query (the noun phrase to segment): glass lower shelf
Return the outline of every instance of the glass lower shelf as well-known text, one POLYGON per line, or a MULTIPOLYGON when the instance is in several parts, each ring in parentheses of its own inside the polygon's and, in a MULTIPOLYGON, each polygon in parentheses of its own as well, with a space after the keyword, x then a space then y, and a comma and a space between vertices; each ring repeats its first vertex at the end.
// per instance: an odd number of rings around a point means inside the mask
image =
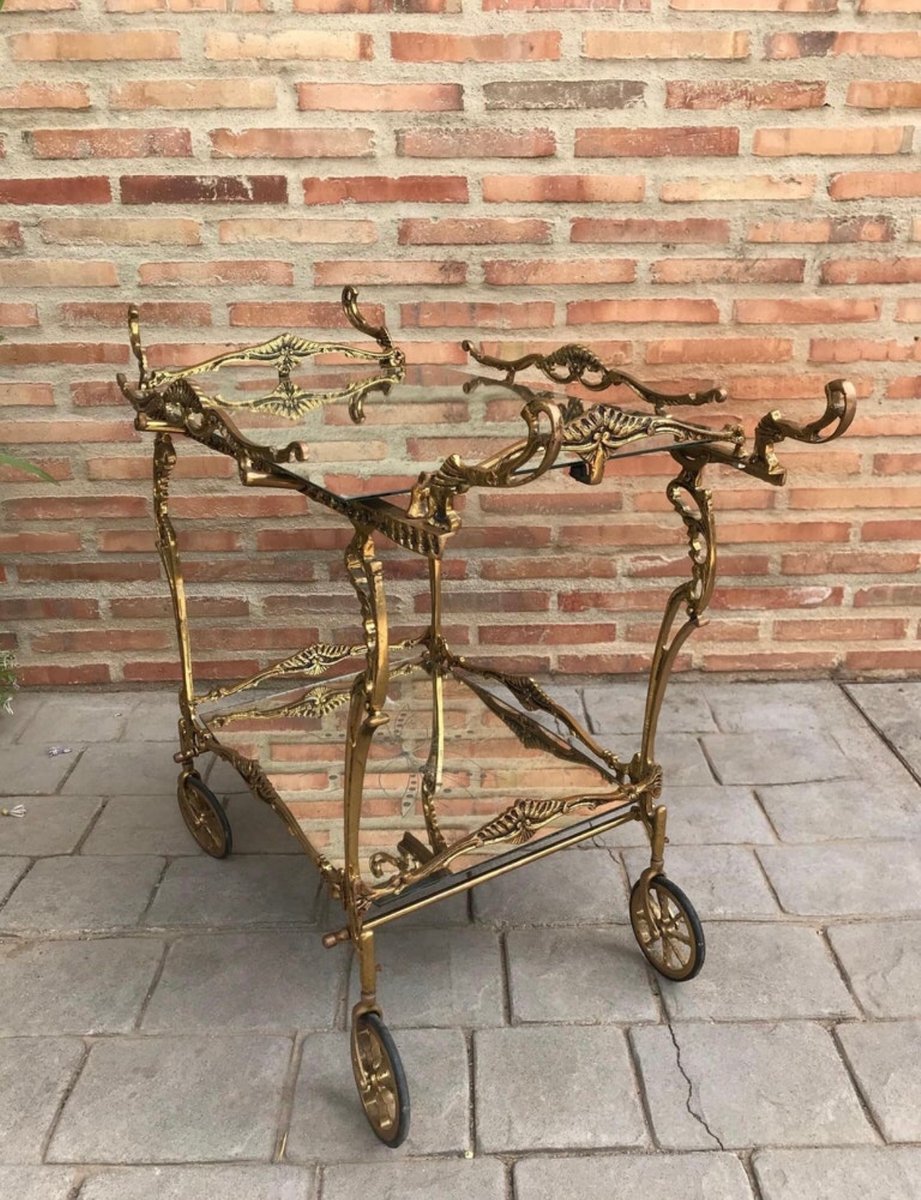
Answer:
MULTIPOLYGON (((614 756, 583 740, 556 711, 527 710, 490 673, 444 677, 444 752, 441 780, 428 804, 424 797, 424 779, 432 770, 433 681, 419 666, 410 675, 391 680, 385 711, 390 718, 373 737, 365 775, 359 832, 360 864, 363 880, 376 888, 404 867, 418 867, 434 843, 436 850, 460 848, 445 866, 456 872, 520 843, 551 834, 576 821, 626 801, 617 776, 623 772, 614 756), (504 826, 479 840, 473 836, 504 814, 504 826)), ((271 699, 252 692, 246 708, 234 696, 234 707, 250 714, 228 721, 203 707, 200 713, 222 745, 256 761, 317 851, 337 867, 344 867, 344 750, 348 719, 348 679, 294 688, 271 699), (319 686, 325 695, 343 695, 323 718, 286 715, 306 692, 315 695, 319 686)), ((581 724, 582 713, 571 714, 581 724)))

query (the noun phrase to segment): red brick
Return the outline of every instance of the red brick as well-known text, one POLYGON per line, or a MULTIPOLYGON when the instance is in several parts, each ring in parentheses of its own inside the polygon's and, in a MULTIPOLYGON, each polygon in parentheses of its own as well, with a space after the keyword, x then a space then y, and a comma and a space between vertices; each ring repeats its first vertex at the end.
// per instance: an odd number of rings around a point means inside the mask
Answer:
POLYGON ((0 220, 0 249, 7 250, 17 250, 23 247, 23 240, 21 226, 18 221, 8 220, 0 220))
POLYGON ((555 258, 531 260, 496 260, 483 262, 484 280, 489 285, 546 286, 554 284, 574 284, 621 283, 634 281, 636 276, 636 265, 633 260, 621 259, 589 259, 563 260, 555 258))
POLYGON ((671 339, 649 342, 646 352, 646 361, 651 364, 683 363, 786 362, 792 358, 793 344, 789 338, 747 338, 721 337, 717 338, 671 339))
POLYGON ((356 129, 295 129, 267 128, 236 130, 224 128, 210 131, 213 158, 264 158, 367 157, 373 155, 373 135, 370 130, 356 129))
POLYGON ((613 623, 581 625, 571 623, 561 626, 543 624, 531 625, 517 623, 513 625, 487 626, 478 626, 478 637, 481 645, 524 645, 539 646, 549 644, 568 644, 610 642, 616 638, 616 627, 613 623))
POLYGON ((482 6, 484 11, 515 11, 556 12, 569 11, 616 11, 645 12, 650 10, 652 0, 483 0, 482 6))
POLYGON ((79 552, 82 548, 82 540, 78 533, 62 532, 20 532, 9 534, 0 533, 0 554, 22 554, 37 555, 65 552, 79 552))
POLYGON ((828 299, 820 297, 794 297, 787 299, 754 299, 736 300, 734 304, 734 319, 740 324, 822 324, 828 322, 876 321, 880 317, 880 301, 872 299, 828 299))
POLYGON ((0 179, 0 203, 47 205, 103 204, 111 201, 111 191, 108 179, 100 176, 73 176, 61 178, 0 179))
POLYGON ((191 135, 188 130, 172 128, 116 129, 37 129, 26 134, 27 141, 34 156, 40 159, 128 158, 141 157, 187 157, 192 155, 191 135))
POLYGON ((837 577, 843 574, 901 574, 916 571, 921 563, 921 554, 913 552, 851 550, 830 551, 790 554, 784 554, 781 558, 781 569, 784 574, 801 575, 830 574, 837 577))
POLYGON ((456 13, 461 11, 461 0, 294 0, 294 11, 312 13, 373 13, 456 13))
POLYGON ((895 230, 891 218, 879 216, 875 217, 796 219, 768 220, 749 225, 746 235, 748 241, 763 243, 840 243, 863 242, 879 243, 894 240, 895 230))
POLYGON ((240 203, 249 204, 272 203, 287 203, 287 178, 281 175, 209 176, 164 176, 137 175, 120 177, 121 200, 123 204, 173 203, 240 203))
POLYGON ((174 31, 145 29, 110 32, 37 31, 10 35, 7 40, 13 61, 89 61, 108 62, 120 60, 153 60, 176 59, 181 57, 179 34, 174 31))
POLYGON ((434 111, 454 111, 463 109, 463 88, 460 84, 411 83, 399 84, 377 83, 351 83, 302 83, 297 85, 298 107, 302 110, 372 112, 383 111, 417 112, 434 111))
MULTIPOLYGON (((349 327, 341 307, 338 302, 293 303, 289 302, 242 302, 229 305, 230 324, 234 326, 319 328, 332 329, 349 327)), ((373 324, 383 324, 383 310, 377 305, 364 305, 362 311, 373 324)))
POLYGON ((482 182, 483 199, 487 202, 617 203, 642 201, 645 191, 645 178, 638 175, 612 175, 593 174, 585 175, 485 175, 482 182))
POLYGON ((111 262, 73 259, 50 259, 40 260, 23 259, 0 261, 0 285, 11 287, 116 287, 119 282, 115 264, 111 262))
POLYGON ((532 302, 516 304, 507 302, 495 303, 467 303, 459 302, 425 302, 401 305, 401 326, 415 326, 423 328, 460 327, 499 329, 511 329, 552 327, 554 323, 554 306, 552 302, 532 302))
POLYGON ((634 30, 611 29, 586 32, 583 36, 583 55, 595 59, 706 59, 729 60, 746 59, 749 55, 749 34, 741 31, 699 30, 634 30))
POLYGON ((30 303, 6 303, 0 302, 0 326, 10 328, 20 328, 38 326, 39 322, 37 309, 35 305, 30 303))
POLYGON ((536 219, 502 219, 498 218, 456 219, 419 219, 403 219, 399 225, 399 244, 404 245, 486 245, 504 243, 546 243, 551 240, 552 228, 548 222, 536 219))
POLYGON ((261 285, 290 286, 293 282, 293 267, 291 263, 276 261, 229 260, 200 262, 190 261, 143 263, 138 267, 138 278, 141 285, 162 286, 188 285, 193 286, 224 286, 261 285))
POLYGON ((102 582, 127 583, 161 581, 161 571, 159 563, 152 555, 148 561, 120 562, 106 561, 72 562, 58 560, 51 562, 25 562, 18 565, 17 572, 20 582, 34 583, 65 582, 85 582, 98 583, 102 582))
POLYGON ((903 399, 921 399, 921 375, 897 377, 889 380, 886 387, 886 394, 888 398, 903 399))
POLYGON ((719 322, 719 311, 714 301, 702 299, 651 299, 636 298, 621 300, 577 301, 567 303, 567 324, 574 325, 604 323, 704 323, 719 322))
POLYGON ((575 132, 575 155, 585 157, 659 157, 732 156, 739 153, 739 129, 732 127, 706 126, 681 126, 669 128, 642 127, 638 128, 577 128, 575 132))
POLYGON ((921 108, 921 82, 864 80, 851 82, 848 86, 846 104, 850 106, 871 109, 910 108, 921 108))
POLYGON ((921 505, 921 487, 894 487, 791 488, 788 493, 791 508, 835 509, 910 508, 921 505))
POLYGON ((838 0, 669 0, 669 7, 674 10, 689 12, 731 11, 746 12, 817 13, 833 13, 838 11, 838 0))
POLYGON ((854 593, 854 608, 885 606, 917 608, 921 605, 921 584, 908 584, 900 585, 886 583, 858 589, 854 593))
POLYGON ((321 219, 317 220, 266 218, 238 218, 218 221, 219 241, 223 244, 241 244, 248 246, 253 242, 270 241, 283 243, 286 247, 291 244, 368 244, 377 242, 377 230, 374 221, 321 219))
POLYGON ((303 184, 305 203, 318 205, 348 202, 383 203, 466 203, 469 198, 466 178, 461 176, 421 176, 385 176, 339 177, 320 179, 304 179, 303 184))
POLYGON ((318 286, 331 285, 341 286, 347 284, 366 285, 428 284, 437 285, 463 284, 466 280, 467 264, 459 261, 437 261, 399 260, 365 261, 351 259, 344 261, 323 261, 314 263, 315 282, 318 286))
POLYGON ((25 382, 0 382, 0 407, 8 407, 21 405, 30 407, 54 407, 54 402, 53 390, 49 384, 25 382))
POLYGON ((100 517, 135 518, 143 517, 149 513, 148 501, 138 496, 123 495, 91 496, 55 496, 26 497, 4 501, 3 509, 8 515, 28 520, 76 520, 84 518, 94 520, 100 517))
POLYGON ((875 521, 864 522, 861 529, 861 536, 864 541, 910 541, 915 544, 921 543, 921 519, 913 520, 875 521))
POLYGON ((170 645, 169 631, 149 629, 127 630, 102 629, 98 630, 74 630, 34 634, 30 641, 33 652, 59 654, 115 653, 126 650, 166 650, 170 645))
POLYGON ((19 666, 17 670, 20 684, 26 687, 66 687, 109 683, 111 679, 109 667, 103 664, 89 665, 19 666))
POLYGON ((905 322, 913 324, 918 324, 921 319, 921 300, 910 298, 897 300, 896 314, 895 318, 897 322, 905 322))
MULTIPOLYGON (((141 305, 140 312, 142 327, 156 326, 179 327, 202 327, 211 325, 211 307, 206 303, 166 302, 141 305)), ((59 311, 62 321, 68 325, 86 326, 96 325, 124 327, 126 323, 126 305, 120 302, 73 302, 60 305, 59 311)))
POLYGON ((868 339, 849 338, 845 339, 813 339, 810 344, 809 359, 814 362, 837 363, 847 363, 859 361, 886 362, 921 361, 921 342, 915 341, 905 345, 889 340, 876 342, 868 339))
POLYGON ((517 158, 546 157, 554 155, 556 150, 555 134, 549 129, 533 129, 522 131, 512 131, 466 126, 460 129, 429 127, 397 131, 397 153, 404 156, 430 158, 517 158))
POLYGON ((251 33, 237 33, 223 30, 205 33, 205 54, 208 59, 219 61, 257 60, 264 61, 297 60, 341 60, 353 62, 373 57, 372 38, 367 34, 352 32, 334 32, 306 29, 291 29, 273 34, 251 33))
POLYGON ((734 79, 730 80, 688 81, 667 81, 666 86, 666 107, 702 110, 717 110, 729 107, 787 110, 820 107, 825 103, 826 85, 825 81, 787 81, 773 80, 760 83, 734 79))
POLYGON ((170 79, 143 81, 133 80, 111 86, 109 97, 110 108, 115 109, 145 110, 155 108, 184 111, 194 109, 274 109, 277 102, 276 83, 273 78, 251 79, 234 77, 226 79, 170 79))
POLYGON ((70 391, 71 401, 75 408, 86 407, 111 407, 117 405, 120 409, 124 404, 124 398, 114 380, 101 381, 90 381, 70 384, 70 391))
POLYGON ((418 32, 394 32, 390 35, 392 59, 396 62, 496 62, 501 64, 560 59, 561 36, 559 32, 544 30, 526 34, 468 36, 457 34, 434 34, 418 32))
POLYGON ((839 32, 829 31, 813 31, 799 34, 779 33, 768 36, 765 41, 765 56, 770 59, 789 59, 833 55, 905 58, 921 57, 921 33, 905 30, 889 32, 839 32))
POLYGON ((146 216, 141 218, 44 218, 39 225, 42 242, 67 245, 82 244, 138 245, 157 244, 196 245, 201 244, 201 222, 188 218, 158 218, 146 216))
POLYGON ((917 672, 921 667, 921 651, 914 649, 882 649, 875 647, 871 650, 849 650, 845 656, 846 667, 855 671, 906 672, 917 672))
POLYGON ((80 82, 58 83, 41 83, 25 81, 14 85, 0 89, 0 109, 86 109, 90 107, 89 93, 85 84, 80 82))
POLYGON ((900 154, 911 145, 911 130, 900 126, 826 127, 797 126, 763 128, 754 130, 752 151, 754 155, 766 157, 836 155, 840 156, 900 154))
POLYGON ((650 267, 650 278, 656 283, 696 283, 711 282, 734 283, 768 283, 803 282, 806 260, 775 258, 762 259, 688 258, 670 258, 654 261, 650 267))
POLYGON ((721 243, 729 241, 729 221, 703 218, 691 218, 683 220, 657 220, 641 218, 574 218, 571 223, 571 241, 576 242, 601 243, 633 243, 640 242, 688 244, 721 243))
POLYGON ((754 200, 778 200, 811 199, 817 178, 812 175, 779 177, 760 175, 737 175, 722 177, 691 177, 666 181, 660 185, 659 197, 663 202, 670 203, 754 200))
POLYGON ((126 344, 50 343, 38 343, 22 344, 2 343, 0 347, 0 365, 74 365, 96 363, 122 364, 128 360, 128 348, 126 344))
POLYGON ((921 196, 921 170, 854 170, 840 175, 832 175, 829 184, 829 196, 834 200, 860 200, 872 197, 881 197, 892 198, 921 196))
POLYGON ((86 620, 96 619, 99 615, 98 602, 94 599, 26 597, 0 599, 0 621, 86 620))
POLYGON ((828 284, 904 284, 921 282, 921 258, 899 258, 897 259, 845 259, 829 260, 821 264, 821 282, 828 284))

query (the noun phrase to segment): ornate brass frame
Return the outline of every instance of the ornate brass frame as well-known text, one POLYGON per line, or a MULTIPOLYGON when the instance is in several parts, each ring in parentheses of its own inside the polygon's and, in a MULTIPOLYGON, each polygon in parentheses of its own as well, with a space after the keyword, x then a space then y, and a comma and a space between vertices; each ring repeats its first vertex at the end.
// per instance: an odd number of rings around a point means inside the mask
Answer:
POLYGON ((463 343, 478 364, 499 371, 522 398, 526 437, 479 463, 466 463, 456 454, 417 478, 404 509, 381 495, 347 498, 331 492, 294 467, 308 456, 302 442, 274 449, 245 438, 229 415, 234 403, 201 392, 192 382, 231 362, 261 362, 276 368, 278 385, 249 405, 291 416, 336 399, 347 401, 353 422, 363 421, 365 396, 388 391, 403 378, 404 357, 385 328, 372 326, 360 315, 354 289, 346 288, 341 298, 348 321, 378 346, 374 350, 310 341, 287 334, 177 370, 150 371, 142 348, 137 309, 129 310, 130 342, 140 372, 135 385, 119 374, 118 383, 136 410, 135 428, 154 433, 153 482, 157 543, 172 598, 182 675, 178 721, 180 796, 191 827, 204 826, 210 854, 230 845, 207 803, 207 791, 194 774, 195 757, 212 751, 232 764, 257 796, 279 813, 345 908, 346 925, 323 938, 327 946, 350 940, 358 952, 361 996, 354 1010, 353 1060, 368 1117, 387 1111, 376 1131, 389 1144, 406 1122, 399 1119, 401 1070, 378 1007, 373 931, 386 922, 626 821, 639 820, 650 838, 650 862, 635 886, 630 915, 642 949, 654 966, 672 978, 688 978, 704 960, 702 934, 687 898, 663 877, 666 819, 655 747, 656 730, 668 679, 683 643, 703 621, 715 585, 716 539, 711 494, 702 481, 706 466, 723 466, 779 486, 786 480, 774 448, 785 438, 817 444, 843 435, 855 415, 855 389, 843 379, 827 384, 825 413, 809 424, 796 425, 772 411, 758 423, 749 453, 739 425, 708 426, 669 416, 668 408, 723 402, 723 389, 674 396, 655 391, 622 372, 608 368, 587 348, 573 345, 504 362, 463 343), (442 559, 447 542, 460 526, 454 498, 472 488, 520 488, 563 465, 580 484, 600 485, 607 464, 652 438, 677 464, 665 493, 686 529, 691 576, 668 596, 651 660, 640 748, 629 762, 619 759, 532 679, 480 666, 450 652, 442 628, 442 559), (309 645, 236 683, 195 694, 185 591, 176 534, 169 515, 169 485, 180 435, 234 459, 244 486, 290 488, 349 520, 354 532, 343 559, 361 614, 363 641, 358 645, 309 645), (606 791, 575 792, 554 800, 523 796, 474 830, 449 841, 438 822, 438 799, 445 755, 443 684, 448 675, 468 687, 524 744, 596 771, 606 791), (337 868, 306 836, 257 761, 221 744, 217 731, 232 720, 265 716, 320 716, 348 704, 343 797, 344 865, 337 868), (431 680, 431 742, 422 778, 421 798, 427 842, 407 833, 393 853, 376 853, 370 860, 372 879, 362 878, 359 839, 366 765, 374 735, 389 719, 386 698, 389 679, 423 671, 431 680), (390 644, 383 569, 374 542, 382 536, 428 560, 430 623, 420 636, 390 644), (350 684, 341 677, 311 685, 270 712, 256 704, 203 719, 198 707, 254 689, 269 679, 318 680, 349 659, 364 659, 350 684), (328 352, 375 363, 378 372, 340 392, 306 392, 292 381, 292 369, 303 360, 328 352), (529 367, 558 384, 577 382, 594 392, 622 386, 653 407, 653 414, 536 393, 516 381, 529 367), (495 857, 453 872, 451 865, 483 849, 499 850, 495 857), (546 831, 563 817, 575 822, 549 836, 546 831), (410 658, 392 664, 391 651, 410 652, 410 658), (387 1095, 375 1091, 377 1075, 386 1079, 387 1095))

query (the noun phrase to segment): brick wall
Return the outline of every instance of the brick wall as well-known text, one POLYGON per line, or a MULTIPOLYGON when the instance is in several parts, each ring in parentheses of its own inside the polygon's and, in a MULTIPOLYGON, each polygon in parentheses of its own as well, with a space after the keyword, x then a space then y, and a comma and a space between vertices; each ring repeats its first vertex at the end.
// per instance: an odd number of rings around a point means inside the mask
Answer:
MULTIPOLYGON (((803 418, 819 412, 824 380, 846 373, 856 382, 862 408, 850 436, 828 448, 783 447, 793 475, 785 492, 749 482, 718 481, 724 566, 711 626, 692 643, 682 665, 713 669, 893 672, 920 668, 921 422, 921 182, 915 125, 921 106, 920 0, 427 0, 39 0, 8 0, 0 18, 0 328, 0 442, 41 462, 60 482, 56 489, 7 470, 2 493, 0 624, 29 684, 174 679, 172 635, 150 531, 148 452, 111 380, 127 363, 123 308, 139 299, 154 363, 175 363, 288 326, 329 334, 341 284, 354 281, 417 362, 460 362, 459 339, 479 333, 495 351, 581 339, 645 379, 679 387, 724 383, 749 424, 769 406, 803 418)), ((663 596, 687 562, 679 532, 664 521, 663 463, 649 457, 600 490, 552 480, 537 493, 478 496, 467 503, 468 529, 450 565, 450 622, 458 641, 526 664, 587 672, 641 669, 663 596)), ((193 606, 205 625, 199 651, 208 675, 218 675, 299 644, 304 624, 327 635, 343 626, 337 528, 321 513, 306 534, 289 520, 302 504, 289 495, 232 492, 226 462, 189 453, 176 510, 189 521, 193 606)), ((400 465, 382 441, 372 453, 340 428, 335 473, 389 481, 400 465)), ((423 462, 458 440, 446 414, 428 413, 426 426, 394 436, 423 462)), ((411 627, 424 606, 424 582, 404 566, 394 605, 398 627, 411 627)), ((497 414, 490 435, 518 434, 508 414, 497 414)))

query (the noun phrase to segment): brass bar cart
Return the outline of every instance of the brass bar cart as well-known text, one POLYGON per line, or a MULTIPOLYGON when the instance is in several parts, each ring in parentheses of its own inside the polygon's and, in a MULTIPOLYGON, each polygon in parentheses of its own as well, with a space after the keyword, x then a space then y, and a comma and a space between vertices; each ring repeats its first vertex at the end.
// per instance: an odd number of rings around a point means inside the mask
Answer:
POLYGON ((352 1064, 361 1102, 376 1136, 392 1147, 405 1140, 411 1101, 401 1061, 378 1004, 374 936, 380 926, 631 820, 640 822, 649 838, 650 862, 632 888, 628 914, 641 951, 656 970, 671 980, 691 979, 704 965, 704 935, 692 904, 664 873, 667 820, 654 744, 669 673, 686 638, 701 624, 715 584, 716 544, 711 495, 701 480, 706 466, 722 467, 779 487, 786 479, 774 449, 784 439, 821 444, 843 435, 856 411, 853 385, 839 379, 827 384, 824 413, 809 424, 795 424, 774 411, 761 418, 750 441, 738 423, 679 419, 670 410, 718 405, 727 398, 722 388, 674 396, 655 391, 575 344, 505 362, 464 343, 478 373, 415 379, 385 327, 374 327, 360 313, 354 288, 341 294, 345 316, 371 347, 305 340, 289 333, 176 370, 150 370, 142 344, 137 309, 129 309, 130 342, 139 369, 136 383, 119 374, 120 388, 136 410, 135 428, 153 435, 153 491, 157 544, 169 585, 177 630, 182 681, 178 699, 178 800, 185 821, 202 850, 219 859, 230 852, 233 834, 223 807, 195 769, 196 758, 212 752, 233 766, 253 792, 283 819, 344 909, 345 922, 322 939, 328 947, 349 940, 357 953, 361 994, 351 1013, 352 1064), (442 570, 447 544, 462 526, 455 500, 471 489, 519 489, 560 468, 578 484, 599 486, 621 457, 644 453, 668 454, 676 466, 665 492, 687 535, 691 575, 669 594, 651 658, 640 748, 629 759, 618 757, 534 680, 470 660, 452 651, 443 631, 442 570), (244 487, 289 489, 352 525, 343 563, 358 600, 363 637, 354 644, 314 643, 236 683, 199 693, 195 689, 186 594, 169 496, 177 436, 233 459, 244 487), (525 436, 473 465, 455 454, 390 491, 346 496, 310 477, 307 442, 290 439, 291 426, 330 421, 375 427, 378 439, 395 423, 374 416, 399 410, 406 425, 432 400, 461 408, 475 396, 481 404, 519 405, 525 436), (379 539, 385 539, 427 563, 430 603, 425 631, 402 640, 391 640, 379 539), (638 412, 583 397, 623 388, 647 408, 638 412), (241 395, 217 392, 217 372, 247 374, 241 395), (319 356, 337 365, 305 384, 303 368, 319 356), (406 757, 407 717, 417 724, 418 755, 406 757), (530 387, 518 380, 529 369, 543 379, 530 387))

